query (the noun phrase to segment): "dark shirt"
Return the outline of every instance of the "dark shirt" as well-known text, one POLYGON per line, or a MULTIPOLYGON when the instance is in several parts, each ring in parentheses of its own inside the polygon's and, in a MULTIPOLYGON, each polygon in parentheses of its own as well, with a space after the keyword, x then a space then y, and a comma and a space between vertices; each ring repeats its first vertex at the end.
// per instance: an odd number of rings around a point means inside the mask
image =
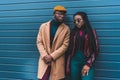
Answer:
POLYGON ((76 34, 76 42, 75 40, 76 44, 75 42, 76 50, 80 50, 80 51, 84 52, 84 34, 83 30, 78 30, 78 32, 76 34))
POLYGON ((61 23, 56 21, 56 20, 53 19, 50 24, 50 45, 52 48, 52 43, 55 36, 56 32, 58 28, 61 23))

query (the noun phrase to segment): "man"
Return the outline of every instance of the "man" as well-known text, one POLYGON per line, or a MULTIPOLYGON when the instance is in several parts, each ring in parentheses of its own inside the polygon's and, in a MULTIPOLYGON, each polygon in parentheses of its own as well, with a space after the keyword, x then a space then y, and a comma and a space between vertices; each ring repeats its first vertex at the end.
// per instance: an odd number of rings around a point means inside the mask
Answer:
POLYGON ((55 7, 54 8, 54 19, 51 20, 47 22, 42 24, 40 27, 39 32, 37 38, 37 47, 40 53, 40 57, 38 67, 38 79, 41 80, 49 80, 47 79, 54 80, 64 80, 65 76, 65 52, 67 49, 69 44, 70 30, 68 26, 64 24, 64 18, 67 11, 66 11, 65 7, 59 5, 55 7))

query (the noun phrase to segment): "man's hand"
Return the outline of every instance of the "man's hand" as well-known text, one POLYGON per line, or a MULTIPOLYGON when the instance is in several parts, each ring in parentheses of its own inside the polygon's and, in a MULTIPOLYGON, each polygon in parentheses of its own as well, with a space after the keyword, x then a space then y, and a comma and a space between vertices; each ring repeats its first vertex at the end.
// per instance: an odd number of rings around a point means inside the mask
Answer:
POLYGON ((50 64, 51 63, 53 59, 51 55, 47 55, 43 57, 43 59, 46 64, 50 64))

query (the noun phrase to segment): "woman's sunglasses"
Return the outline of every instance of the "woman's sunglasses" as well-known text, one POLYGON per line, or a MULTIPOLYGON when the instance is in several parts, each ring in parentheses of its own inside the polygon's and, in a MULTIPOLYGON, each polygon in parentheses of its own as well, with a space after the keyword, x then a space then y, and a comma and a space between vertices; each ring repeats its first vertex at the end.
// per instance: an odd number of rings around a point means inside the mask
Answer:
POLYGON ((77 19, 73 21, 75 22, 74 23, 78 22, 79 23, 83 20, 81 19, 77 19))

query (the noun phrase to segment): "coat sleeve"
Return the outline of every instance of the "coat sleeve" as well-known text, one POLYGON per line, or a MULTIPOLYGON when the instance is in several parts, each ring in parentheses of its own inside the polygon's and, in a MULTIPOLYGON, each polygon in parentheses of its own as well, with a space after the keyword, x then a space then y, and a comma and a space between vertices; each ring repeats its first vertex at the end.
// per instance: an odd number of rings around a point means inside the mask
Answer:
POLYGON ((66 49, 67 50, 69 43, 70 34, 70 30, 68 29, 65 36, 63 43, 60 48, 59 48, 56 50, 51 54, 50 55, 52 56, 53 60, 55 60, 65 53, 66 49))
POLYGON ((43 25, 41 25, 39 30, 37 38, 37 42, 35 43, 37 43, 37 47, 41 57, 42 58, 47 55, 47 53, 43 43, 42 34, 42 29, 43 25))

